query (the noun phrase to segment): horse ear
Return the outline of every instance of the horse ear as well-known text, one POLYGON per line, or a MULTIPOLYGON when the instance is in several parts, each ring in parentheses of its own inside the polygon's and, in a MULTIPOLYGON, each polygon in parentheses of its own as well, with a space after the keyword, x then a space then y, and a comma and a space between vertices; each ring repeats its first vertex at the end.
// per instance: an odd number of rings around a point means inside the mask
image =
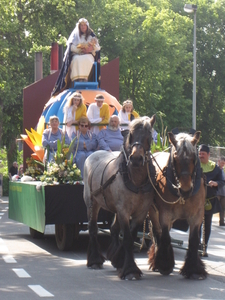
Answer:
POLYGON ((199 142, 201 134, 201 131, 196 131, 191 142, 194 147, 198 142, 199 142))
POLYGON ((155 114, 151 117, 150 122, 152 128, 156 120, 156 115, 155 114))
POLYGON ((168 132, 169 140, 170 143, 174 145, 175 149, 176 148, 177 142, 173 133, 172 132, 168 132))
POLYGON ((127 129, 123 130, 122 129, 121 133, 124 138, 126 138, 127 134, 128 136, 129 130, 127 129))

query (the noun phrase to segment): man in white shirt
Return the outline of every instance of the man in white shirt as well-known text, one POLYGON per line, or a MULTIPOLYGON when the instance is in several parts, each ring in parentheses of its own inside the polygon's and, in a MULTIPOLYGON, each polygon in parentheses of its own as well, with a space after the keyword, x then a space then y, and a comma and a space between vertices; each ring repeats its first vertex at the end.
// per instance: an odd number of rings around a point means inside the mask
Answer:
MULTIPOLYGON (((98 94, 95 98, 95 103, 90 104, 87 111, 87 116, 90 122, 93 124, 93 123, 98 124, 108 124, 109 122, 110 115, 109 110, 109 105, 106 103, 104 103, 104 97, 102 94, 98 94)), ((97 134, 105 127, 103 126, 92 126, 91 131, 96 134, 97 134)))

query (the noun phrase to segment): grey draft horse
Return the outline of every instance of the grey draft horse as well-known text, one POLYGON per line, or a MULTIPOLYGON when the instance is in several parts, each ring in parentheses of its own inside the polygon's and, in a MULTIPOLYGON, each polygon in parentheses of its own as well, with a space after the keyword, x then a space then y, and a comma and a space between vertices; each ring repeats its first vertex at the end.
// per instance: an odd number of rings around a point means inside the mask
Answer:
POLYGON ((116 154, 111 152, 103 151, 97 151, 87 158, 84 167, 84 200, 87 207, 87 214, 89 222, 89 242, 87 258, 87 266, 94 269, 102 268, 105 259, 100 251, 97 236, 98 229, 97 224, 98 215, 100 208, 113 212, 115 214, 115 218, 111 228, 111 242, 107 254, 107 259, 111 260, 112 265, 118 270, 118 274, 121 279, 139 279, 142 273, 135 263, 133 255, 133 241, 136 236, 138 227, 142 224, 153 201, 154 194, 154 190, 148 178, 149 171, 154 182, 155 178, 155 169, 150 158, 150 150, 152 139, 152 128, 155 121, 155 114, 152 118, 144 117, 133 120, 130 124, 128 133, 124 139, 123 149, 116 154), (122 243, 119 239, 120 234, 122 235, 122 243))

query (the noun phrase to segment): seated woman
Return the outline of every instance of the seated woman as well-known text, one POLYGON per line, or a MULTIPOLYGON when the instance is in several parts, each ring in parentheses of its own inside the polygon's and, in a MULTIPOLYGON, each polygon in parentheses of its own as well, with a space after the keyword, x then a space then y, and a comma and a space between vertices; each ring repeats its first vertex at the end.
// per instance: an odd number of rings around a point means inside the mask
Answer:
POLYGON ((48 161, 50 161, 54 160, 54 154, 57 149, 57 140, 59 140, 61 141, 64 134, 65 134, 65 144, 70 144, 70 140, 67 134, 68 133, 63 133, 62 129, 59 128, 59 118, 55 115, 50 117, 50 128, 44 130, 42 137, 42 146, 46 148, 48 145, 49 147, 49 157, 48 161))
POLYGON ((74 131, 75 133, 78 128, 78 127, 71 124, 78 124, 78 120, 82 117, 86 117, 86 113, 87 109, 84 103, 83 102, 83 97, 80 92, 75 92, 69 97, 63 111, 64 111, 64 118, 63 123, 66 123, 66 125, 64 125, 64 129, 65 129, 70 139, 71 139, 72 134, 74 131))
POLYGON ((122 108, 119 112, 118 116, 120 121, 120 124, 128 124, 120 127, 122 128, 120 129, 127 129, 130 122, 131 121, 134 119, 139 117, 139 114, 134 110, 133 106, 133 102, 131 100, 127 100, 123 102, 122 108))
POLYGON ((82 178, 83 178, 83 171, 84 165, 86 158, 94 152, 97 148, 98 143, 97 142, 97 138, 95 134, 90 132, 90 127, 91 123, 87 117, 81 117, 79 121, 78 122, 78 128, 79 128, 76 134, 73 131, 72 135, 72 139, 74 139, 76 135, 77 137, 74 147, 74 157, 75 155, 74 161, 79 169, 80 169, 82 178))
POLYGON ((63 65, 56 83, 51 95, 54 96, 67 87, 69 87, 71 81, 87 81, 92 68, 94 62, 94 58, 96 54, 100 49, 98 41, 93 31, 89 26, 88 22, 85 18, 81 18, 77 23, 75 28, 72 32, 67 42, 67 49, 66 49, 63 61, 63 65))

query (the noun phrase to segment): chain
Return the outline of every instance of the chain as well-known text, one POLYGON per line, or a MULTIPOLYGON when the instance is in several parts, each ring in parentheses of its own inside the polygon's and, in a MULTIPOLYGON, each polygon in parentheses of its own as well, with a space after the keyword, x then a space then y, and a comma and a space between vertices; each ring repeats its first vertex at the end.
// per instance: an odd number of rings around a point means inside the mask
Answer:
POLYGON ((203 255, 202 253, 203 257, 206 253, 206 249, 205 238, 205 215, 203 218, 202 231, 204 232, 202 233, 203 237, 203 255))

